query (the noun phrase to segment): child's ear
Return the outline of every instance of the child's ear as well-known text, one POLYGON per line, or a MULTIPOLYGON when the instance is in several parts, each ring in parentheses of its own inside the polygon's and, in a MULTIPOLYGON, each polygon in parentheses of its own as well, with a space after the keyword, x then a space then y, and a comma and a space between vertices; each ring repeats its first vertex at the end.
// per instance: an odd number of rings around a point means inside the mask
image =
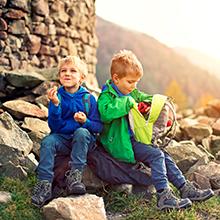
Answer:
POLYGON ((119 80, 119 78, 117 74, 113 74, 112 77, 113 82, 117 84, 119 80))
POLYGON ((83 75, 81 75, 80 84, 82 84, 85 80, 85 76, 83 75))

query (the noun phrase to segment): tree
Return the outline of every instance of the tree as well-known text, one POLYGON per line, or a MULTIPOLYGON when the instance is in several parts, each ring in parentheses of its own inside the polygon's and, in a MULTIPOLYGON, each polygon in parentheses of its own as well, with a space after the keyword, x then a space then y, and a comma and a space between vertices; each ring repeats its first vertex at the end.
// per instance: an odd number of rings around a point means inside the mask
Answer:
POLYGON ((165 93, 166 95, 171 97, 173 98, 175 103, 178 105, 179 109, 183 109, 188 107, 188 102, 187 97, 181 87, 176 80, 172 80, 165 91, 165 93))
POLYGON ((213 100, 215 98, 213 96, 207 93, 203 95, 198 99, 198 101, 196 103, 195 107, 203 107, 207 105, 209 101, 213 100))

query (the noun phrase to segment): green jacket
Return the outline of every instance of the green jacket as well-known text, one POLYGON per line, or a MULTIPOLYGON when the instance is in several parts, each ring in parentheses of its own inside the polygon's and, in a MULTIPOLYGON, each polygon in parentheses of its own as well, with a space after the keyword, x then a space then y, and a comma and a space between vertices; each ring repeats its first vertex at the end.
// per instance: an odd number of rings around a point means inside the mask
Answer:
POLYGON ((152 101, 152 95, 148 95, 135 89, 131 94, 131 96, 124 96, 120 97, 110 84, 111 80, 107 80, 106 85, 107 89, 103 90, 98 99, 98 108, 100 113, 101 119, 104 124, 104 128, 100 136, 100 140, 103 145, 108 152, 115 158, 122 161, 131 163, 135 163, 134 153, 132 147, 128 130, 128 121, 127 117, 130 110, 134 105, 134 99, 138 103, 143 101, 150 102, 152 101))

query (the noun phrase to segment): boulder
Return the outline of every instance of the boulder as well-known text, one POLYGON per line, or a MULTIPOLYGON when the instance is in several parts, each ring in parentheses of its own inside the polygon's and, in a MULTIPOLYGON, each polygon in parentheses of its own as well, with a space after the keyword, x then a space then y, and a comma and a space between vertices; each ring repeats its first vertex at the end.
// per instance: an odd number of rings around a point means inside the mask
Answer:
POLYGON ((166 149, 166 151, 170 154, 177 164, 184 174, 187 170, 199 160, 204 157, 207 158, 208 158, 207 154, 199 149, 195 144, 194 142, 190 141, 179 141, 181 142, 172 141, 166 149))
POLYGON ((13 101, 8 101, 3 103, 3 107, 8 111, 15 117, 18 119, 22 119, 26 116, 30 116, 39 118, 44 119, 45 119, 48 117, 48 113, 45 111, 41 109, 36 105, 30 103, 22 100, 11 100, 13 101))
POLYGON ((46 220, 62 219, 63 220, 81 220, 79 219, 88 220, 92 220, 90 219, 99 220, 107 220, 106 214, 105 212, 104 203, 102 198, 95 195, 85 194, 87 195, 79 196, 75 196, 64 198, 58 198, 53 200, 47 205, 43 207, 43 214, 46 220))
POLYGON ((11 147, 11 148, 15 148, 22 152, 25 156, 29 154, 33 147, 33 143, 26 132, 21 129, 14 121, 10 114, 6 112, 2 112, 4 113, 0 114, 0 127, 1 125, 0 134, 0 144, 4 144, 11 147))

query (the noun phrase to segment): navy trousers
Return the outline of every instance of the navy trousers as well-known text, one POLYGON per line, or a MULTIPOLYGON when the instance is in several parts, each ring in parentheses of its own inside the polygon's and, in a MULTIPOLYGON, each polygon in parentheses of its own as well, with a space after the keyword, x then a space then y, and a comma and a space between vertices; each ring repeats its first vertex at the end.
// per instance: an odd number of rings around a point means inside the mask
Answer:
POLYGON ((175 187, 179 189, 186 181, 186 180, 182 173, 170 156, 169 154, 163 151, 159 148, 151 145, 141 144, 143 143, 138 142, 133 138, 131 139, 132 143, 133 149, 135 155, 135 159, 142 162, 151 168, 151 174, 152 182, 155 187, 157 191, 164 189, 168 187, 168 181, 172 183, 175 187))

